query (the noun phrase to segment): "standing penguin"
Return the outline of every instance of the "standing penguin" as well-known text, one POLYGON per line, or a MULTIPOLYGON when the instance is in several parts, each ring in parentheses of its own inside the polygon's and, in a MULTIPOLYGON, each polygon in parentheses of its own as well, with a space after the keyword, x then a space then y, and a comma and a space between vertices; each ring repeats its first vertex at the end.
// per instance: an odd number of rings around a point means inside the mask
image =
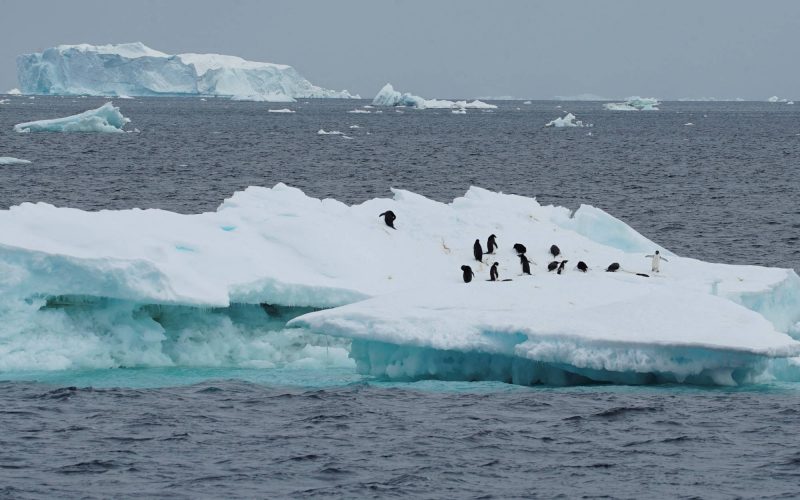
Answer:
POLYGON ((588 269, 588 267, 586 263, 582 261, 579 261, 577 265, 577 269, 582 272, 586 273, 588 269))
POLYGON ((499 276, 498 267, 498 262, 494 262, 491 267, 490 270, 490 281, 498 281, 499 276))
POLYGON ((483 252, 479 239, 476 239, 474 244, 473 247, 473 254, 476 261, 481 262, 482 262, 483 252))
POLYGON ((614 262, 607 267, 606 272, 615 272, 619 270, 620 268, 620 264, 615 262, 614 262))
POLYGON ((390 210, 380 214, 379 217, 383 217, 386 225, 392 229, 396 229, 394 226, 394 221, 396 220, 396 216, 393 211, 390 210))
POLYGON ((472 267, 465 265, 461 265, 461 269, 463 273, 463 280, 466 284, 471 282, 474 275, 474 273, 471 268, 472 267))
POLYGON ((496 237, 493 233, 488 237, 487 244, 487 254, 494 254, 495 248, 499 248, 496 242, 496 237))
POLYGON ((550 250, 550 252, 553 257, 554 258, 558 257, 561 253, 559 247, 556 245, 551 245, 550 250))
POLYGON ((562 260, 559 265, 558 267, 557 274, 563 274, 561 273, 565 271, 565 264, 569 261, 567 260, 562 260))
POLYGON ((513 245, 513 249, 516 251, 518 255, 527 253, 526 252, 526 247, 519 243, 517 243, 513 245))
POLYGON ((666 258, 661 257, 659 252, 657 249, 654 254, 650 255, 646 255, 646 258, 652 258, 651 271, 656 273, 660 272, 660 261, 664 261, 669 262, 666 258))
POLYGON ((530 266, 531 261, 526 257, 524 253, 519 255, 521 264, 522 266, 522 273, 524 274, 531 275, 530 266))

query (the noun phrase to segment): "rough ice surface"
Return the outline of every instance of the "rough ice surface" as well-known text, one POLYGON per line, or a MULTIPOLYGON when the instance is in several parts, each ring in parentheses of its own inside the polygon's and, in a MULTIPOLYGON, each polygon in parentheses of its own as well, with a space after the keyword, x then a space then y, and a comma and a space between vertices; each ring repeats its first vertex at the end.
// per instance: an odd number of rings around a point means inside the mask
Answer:
POLYGON ((419 109, 497 109, 496 105, 485 103, 479 100, 474 100, 471 102, 427 99, 407 93, 401 93, 395 90, 391 84, 387 83, 378 93, 373 100, 372 104, 378 106, 394 106, 411 107, 419 109))
POLYGON ((617 111, 657 111, 660 104, 657 98, 644 98, 637 96, 629 97, 624 103, 608 103, 604 104, 604 108, 608 110, 617 111))
POLYGON ((216 211, 188 216, 154 209, 88 212, 31 202, 0 211, 0 370, 30 370, 128 366, 276 366, 299 363, 347 365, 347 351, 360 372, 397 380, 431 378, 561 384, 594 382, 635 383, 669 382, 731 385, 774 377, 797 377, 800 351, 800 279, 793 270, 708 263, 672 254, 604 211, 585 205, 576 210, 541 205, 534 199, 473 188, 450 203, 440 203, 407 191, 394 190, 394 197, 349 206, 332 199, 315 199, 281 183, 272 188, 252 187, 231 196, 216 211), (496 233, 500 249, 477 263, 472 256, 473 241, 496 233), (564 275, 547 272, 550 244, 557 244, 568 261, 564 275), (534 276, 522 276, 513 243, 526 244, 534 276), (659 274, 651 273, 648 255, 658 248, 668 258, 659 274), (504 282, 488 282, 488 263, 497 261, 504 282), (477 276, 471 284, 462 283, 460 265, 471 265, 477 276), (390 209, 397 214, 394 230, 377 215, 390 209), (589 273, 579 273, 574 266, 580 259, 589 265, 589 273), (614 274, 603 271, 612 261, 622 268, 614 274))
POLYGON ((214 54, 188 54, 170 55, 150 48, 140 42, 106 45, 61 45, 47 49, 40 53, 27 54, 17 57, 18 78, 23 92, 27 94, 88 95, 112 96, 205 95, 226 96, 246 100, 287 102, 297 98, 353 98, 347 91, 333 91, 313 85, 290 66, 278 64, 249 61, 233 56, 214 54))
POLYGON ((0 156, 0 165, 9 165, 26 164, 30 164, 31 161, 23 159, 19 159, 14 157, 0 156))
POLYGON ((125 124, 131 122, 128 118, 123 116, 118 107, 109 102, 100 107, 78 114, 61 118, 43 120, 21 123, 14 126, 14 130, 19 133, 36 132, 86 132, 119 133, 124 132, 123 128, 125 124))
POLYGON ((584 122, 580 120, 577 120, 575 116, 571 113, 567 113, 565 116, 557 118, 545 124, 545 127, 553 127, 557 128, 572 127, 591 127, 593 124, 584 124, 584 122))

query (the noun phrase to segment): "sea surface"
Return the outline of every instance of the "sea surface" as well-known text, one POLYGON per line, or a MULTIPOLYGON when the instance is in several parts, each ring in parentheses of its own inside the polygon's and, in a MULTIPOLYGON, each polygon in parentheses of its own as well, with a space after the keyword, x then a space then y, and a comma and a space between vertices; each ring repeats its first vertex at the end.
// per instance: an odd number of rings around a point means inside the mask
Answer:
MULTIPOLYGON (((0 373, 0 498, 278 498, 319 497, 508 498, 799 498, 800 493, 800 383, 773 383, 732 389, 671 386, 520 387, 497 383, 439 382, 391 383, 358 375, 350 368, 164 368, 0 373)), ((185 213, 211 211, 235 191, 253 185, 291 184, 311 195, 354 203, 391 195, 390 187, 408 189, 445 202, 463 194, 470 185, 535 197, 542 203, 576 208, 582 203, 598 206, 675 253, 710 261, 800 268, 800 107, 776 103, 735 102, 665 102, 659 112, 610 112, 597 102, 498 101, 499 110, 454 115, 448 110, 404 110, 364 108, 368 101, 302 101, 292 104, 246 103, 219 99, 139 98, 114 101, 131 120, 126 134, 17 134, 10 129, 16 123, 77 113, 102 105, 106 98, 5 97, 10 102, 0 105, 0 155, 32 160, 33 164, 0 166, 0 208, 37 201, 91 210, 154 207, 185 213), (552 129, 543 125, 569 110, 592 128, 552 129), (319 129, 340 131, 347 135, 318 135, 319 129), (294 114, 267 113, 288 106, 294 114)))

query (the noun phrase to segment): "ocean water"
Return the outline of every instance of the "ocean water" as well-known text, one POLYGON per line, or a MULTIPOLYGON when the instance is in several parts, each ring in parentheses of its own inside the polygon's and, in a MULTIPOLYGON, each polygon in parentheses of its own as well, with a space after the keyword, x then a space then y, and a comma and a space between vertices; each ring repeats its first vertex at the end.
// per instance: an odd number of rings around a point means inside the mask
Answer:
MULTIPOLYGON (((800 437, 800 383, 769 384, 732 389, 656 386, 519 387, 495 383, 437 382, 391 383, 360 376, 351 368, 231 368, 166 368, 0 373, 0 498, 106 497, 310 497, 613 497, 793 498, 800 496, 800 437)), ((14 123, 77 113, 106 102, 95 98, 12 98, 0 107, 0 155, 33 160, 31 165, 0 166, 0 208, 32 200, 93 210, 156 207, 187 213, 214 210, 224 198, 249 185, 291 184, 313 195, 354 203, 389 194, 389 187, 408 189, 445 202, 461 195, 471 185, 536 197, 541 201, 576 208, 583 202, 599 206, 678 254, 714 261, 800 268, 800 181, 800 107, 765 103, 665 103, 659 112, 608 112, 595 102, 498 102, 499 110, 455 115, 446 110, 349 113, 368 101, 308 101, 290 105, 191 99, 137 99, 116 101, 138 134, 15 134, 14 123), (570 110, 593 128, 545 129, 543 124, 570 110), (285 106, 298 110, 292 115, 265 112, 285 106), (316 134, 319 129, 343 131, 348 137, 316 134)))

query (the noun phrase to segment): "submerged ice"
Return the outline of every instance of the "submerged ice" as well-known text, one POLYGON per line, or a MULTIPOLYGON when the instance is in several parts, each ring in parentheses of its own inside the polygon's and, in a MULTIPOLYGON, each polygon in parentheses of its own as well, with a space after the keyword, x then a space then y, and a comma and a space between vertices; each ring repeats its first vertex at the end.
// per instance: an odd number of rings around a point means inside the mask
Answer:
POLYGON ((0 371, 127 366, 272 366, 329 363, 346 366, 347 351, 361 373, 399 380, 430 378, 564 384, 591 382, 641 383, 664 382, 738 384, 768 376, 776 360, 800 355, 800 279, 792 270, 707 263, 661 251, 668 259, 660 274, 647 277, 651 263, 645 256, 659 246, 600 209, 583 205, 576 211, 541 205, 534 199, 474 189, 445 205, 407 191, 394 190, 394 197, 349 206, 332 199, 317 200, 281 183, 272 188, 251 187, 224 201, 217 211, 186 216, 160 210, 83 211, 30 202, 0 212, 0 371), (473 258, 473 241, 495 233, 500 248, 479 263, 473 258), (563 275, 548 272, 549 248, 555 242, 569 262, 563 275), (526 244, 534 276, 520 276, 519 260, 511 245, 526 244), (497 261, 504 282, 487 283, 489 263, 497 261), (477 276, 471 284, 462 283, 460 265, 471 265, 477 276), (377 216, 389 209, 398 215, 392 230, 377 216), (573 268, 580 259, 590 267, 584 275, 573 268), (603 272, 612 261, 622 265, 618 273, 603 272))
POLYGON ((47 49, 42 52, 22 55, 17 58, 18 79, 23 92, 31 94, 122 96, 205 95, 234 97, 238 99, 285 102, 300 98, 352 98, 348 91, 333 91, 313 85, 289 65, 249 61, 235 56, 191 53, 171 55, 150 48, 139 42, 103 45, 61 45, 47 49))
POLYGON ((62 118, 33 121, 18 124, 14 126, 14 130, 19 133, 38 132, 86 132, 117 133, 124 132, 123 126, 131 121, 121 113, 119 108, 109 102, 98 108, 62 118))

